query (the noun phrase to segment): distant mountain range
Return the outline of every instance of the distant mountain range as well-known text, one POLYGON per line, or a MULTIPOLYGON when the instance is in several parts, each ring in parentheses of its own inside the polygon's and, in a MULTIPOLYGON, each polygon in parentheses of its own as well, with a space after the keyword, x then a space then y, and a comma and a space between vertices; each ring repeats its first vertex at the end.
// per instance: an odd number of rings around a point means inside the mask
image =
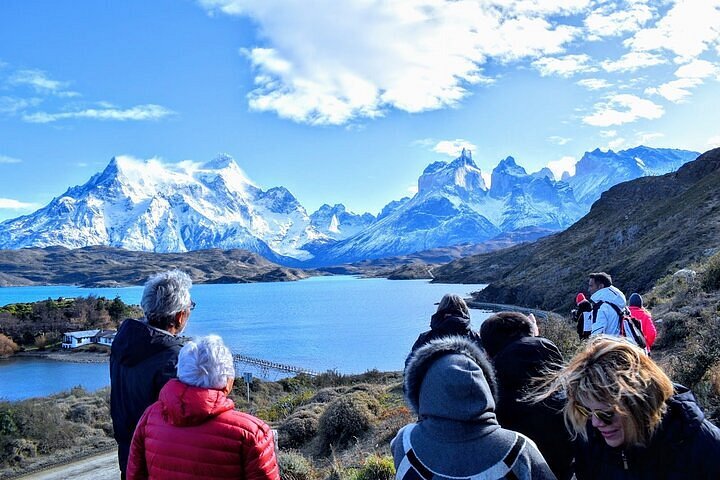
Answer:
POLYGON ((246 249, 279 264, 294 266, 321 266, 401 255, 462 244, 475 244, 531 227, 550 232, 565 229, 585 214, 602 192, 614 184, 641 176, 671 172, 697 156, 697 152, 641 147, 618 152, 597 150, 586 153, 578 164, 576 174, 557 181, 547 168, 530 175, 509 156, 494 168, 488 188, 469 151, 464 151, 455 161, 431 163, 419 178, 417 195, 389 203, 378 216, 348 212, 343 204, 324 205, 311 215, 284 186, 262 190, 252 183, 228 154, 203 164, 185 162, 171 167, 153 160, 142 162, 126 157, 114 157, 104 171, 93 176, 86 184, 71 188, 34 213, 0 223, 0 249, 57 246, 72 248, 101 245, 146 252, 182 252, 206 249, 246 249))
POLYGON ((680 167, 676 172, 654 177, 641 178, 613 186, 594 203, 589 213, 565 231, 525 244, 494 252, 458 259, 433 271, 437 282, 490 283, 476 298, 481 301, 551 309, 569 309, 573 304, 575 293, 586 290, 587 274, 596 271, 605 271, 611 274, 616 285, 627 294, 646 291, 660 278, 720 251, 720 148, 705 153, 695 160, 680 167))

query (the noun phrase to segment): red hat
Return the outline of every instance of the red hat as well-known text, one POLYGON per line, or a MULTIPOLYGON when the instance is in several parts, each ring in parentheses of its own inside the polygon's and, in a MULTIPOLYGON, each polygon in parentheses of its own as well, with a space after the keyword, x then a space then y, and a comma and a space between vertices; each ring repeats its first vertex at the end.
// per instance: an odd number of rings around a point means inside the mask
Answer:
POLYGON ((576 297, 576 305, 578 305, 587 299, 583 293, 578 293, 576 297))

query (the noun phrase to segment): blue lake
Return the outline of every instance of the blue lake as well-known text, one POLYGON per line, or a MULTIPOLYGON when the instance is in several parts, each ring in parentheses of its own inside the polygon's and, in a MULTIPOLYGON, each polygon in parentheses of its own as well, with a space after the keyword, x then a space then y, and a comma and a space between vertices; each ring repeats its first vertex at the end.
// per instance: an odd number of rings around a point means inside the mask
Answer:
MULTIPOLYGON (((384 279, 364 279, 346 276, 312 278, 296 282, 214 285, 195 285, 190 293, 197 304, 184 335, 195 336, 213 333, 221 336, 234 353, 302 367, 318 371, 333 369, 343 373, 360 373, 374 368, 385 371, 402 369, 406 355, 419 333, 429 328, 430 317, 436 308, 435 303, 446 293, 456 293, 465 296, 484 287, 480 285, 433 284, 424 280, 392 281, 384 279)), ((108 364, 83 364, 31 359, 0 360, 0 398, 15 399, 46 395, 81 385, 89 389, 95 389, 109 384, 108 364)), ((55 287, 0 287, 0 305, 53 298, 94 295, 112 298, 118 295, 127 303, 139 304, 143 287, 94 289, 55 287)), ((471 310, 473 328, 478 328, 488 312, 471 310)), ((249 367, 242 369, 274 380, 279 374, 249 367)))

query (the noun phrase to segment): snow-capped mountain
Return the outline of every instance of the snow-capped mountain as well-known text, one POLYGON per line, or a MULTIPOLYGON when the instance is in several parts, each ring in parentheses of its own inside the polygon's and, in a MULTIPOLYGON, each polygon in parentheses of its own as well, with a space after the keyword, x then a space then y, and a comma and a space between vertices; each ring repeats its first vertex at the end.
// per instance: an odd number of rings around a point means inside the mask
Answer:
MULTIPOLYGON (((175 166, 165 165, 156 160, 141 161, 128 157, 114 157, 103 172, 92 177, 86 184, 72 188, 33 214, 0 223, 0 248, 39 247, 61 245, 72 248, 93 245, 107 245, 133 250, 164 252, 178 252, 211 248, 243 248, 277 260, 279 255, 303 259, 310 255, 301 247, 309 242, 331 239, 314 227, 305 209, 286 188, 278 187, 263 191, 250 181, 230 156, 222 155, 204 164, 184 162, 175 166)), ((338 231, 333 239, 346 238, 338 231)))
POLYGON ((599 199, 601 194, 616 184, 635 179, 643 176, 660 175, 674 171, 684 164, 698 157, 698 152, 674 149, 656 149, 643 146, 617 152, 610 150, 604 152, 599 149, 590 152, 586 152, 576 166, 575 175, 566 178, 574 193, 576 200, 588 210, 592 203, 599 199))
POLYGON ((367 213, 361 214, 357 214, 347 211, 345 206, 341 204, 336 204, 333 206, 324 203, 317 211, 310 215, 311 225, 318 231, 333 240, 341 240, 352 236, 358 233, 373 223, 377 219, 371 214, 367 213))
POLYGON ((494 167, 489 188, 468 150, 453 161, 431 163, 418 179, 418 191, 413 197, 389 202, 378 215, 349 213, 342 204, 324 205, 311 215, 284 186, 264 190, 252 183, 229 155, 222 155, 204 164, 187 161, 171 166, 156 160, 141 161, 128 157, 114 157, 106 168, 83 185, 71 188, 37 212, 0 223, 0 248, 11 249, 60 245, 71 248, 100 245, 155 252, 180 252, 211 248, 244 248, 279 263, 312 266, 408 254, 432 248, 482 242, 496 236, 532 227, 553 231, 565 229, 586 213, 605 190, 620 182, 642 176, 669 172, 698 156, 697 152, 640 147, 619 152, 594 150, 585 154, 577 165, 575 175, 556 180, 547 168, 530 174, 510 156, 494 167))
POLYGON ((559 230, 567 227, 580 217, 583 213, 573 198, 572 191, 566 182, 557 182, 544 175, 530 176, 511 156, 500 162, 491 175, 491 189, 487 186, 469 151, 463 150, 460 157, 449 163, 436 162, 428 166, 418 180, 418 193, 407 201, 389 204, 378 217, 378 221, 357 235, 333 245, 323 252, 317 252, 316 262, 327 263, 399 255, 445 246, 467 243, 479 243, 503 233, 530 226, 534 226, 559 230))

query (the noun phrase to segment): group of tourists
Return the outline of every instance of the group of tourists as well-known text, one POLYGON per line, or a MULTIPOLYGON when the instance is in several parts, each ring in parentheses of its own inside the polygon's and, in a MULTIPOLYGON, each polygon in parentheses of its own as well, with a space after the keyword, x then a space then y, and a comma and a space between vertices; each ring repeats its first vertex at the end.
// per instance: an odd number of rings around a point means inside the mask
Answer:
MULTIPOLYGON (((541 335, 534 315, 501 311, 484 320, 479 331, 472 330, 468 306, 459 295, 444 295, 431 319, 431 329, 419 336, 405 362, 403 387, 406 400, 418 420, 401 428, 390 444, 399 480, 502 479, 720 479, 720 430, 705 418, 690 390, 672 382, 647 353, 646 347, 629 340, 622 326, 613 331, 612 324, 626 320, 624 298, 607 274, 592 274, 589 283, 590 300, 577 299, 590 304, 590 338, 581 352, 565 364, 557 346, 541 335), (620 314, 607 303, 622 304, 620 314)), ((141 303, 145 319, 123 321, 113 344, 110 363, 111 385, 111 413, 122 479, 167 479, 235 478, 280 480, 273 432, 265 422, 236 410, 229 396, 235 377, 233 356, 220 337, 211 335, 183 343, 180 337, 195 306, 190 296, 191 280, 185 273, 175 270, 154 275, 146 283, 141 303)), ((651 346, 655 336, 655 328, 645 336, 651 346)))

